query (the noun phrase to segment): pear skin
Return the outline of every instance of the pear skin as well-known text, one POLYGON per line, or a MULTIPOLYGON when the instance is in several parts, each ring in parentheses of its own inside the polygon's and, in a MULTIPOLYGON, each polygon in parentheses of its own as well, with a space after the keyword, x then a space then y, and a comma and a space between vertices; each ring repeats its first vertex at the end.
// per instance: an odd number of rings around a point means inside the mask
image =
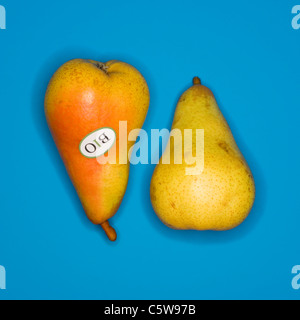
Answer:
POLYGON ((165 153, 170 151, 171 159, 171 164, 159 163, 156 167, 151 181, 150 194, 153 207, 159 218, 168 226, 175 229, 212 230, 221 231, 235 228, 243 222, 251 211, 255 197, 255 185, 253 177, 248 165, 237 145, 230 129, 218 106, 214 96, 210 89, 202 85, 200 79, 195 77, 193 86, 183 93, 178 102, 173 122, 172 129, 179 129, 184 136, 184 129, 193 129, 193 138, 192 151, 195 155, 195 129, 204 129, 204 168, 201 173, 194 175, 186 175, 186 169, 191 166, 182 159, 182 164, 175 164, 172 158, 177 148, 182 147, 181 144, 169 142, 170 149, 166 149, 165 153))
MULTIPOLYGON (((53 76, 48 86, 45 98, 45 112, 48 124, 55 142, 69 175, 78 194, 84 209, 91 222, 102 226, 108 237, 112 241, 116 240, 116 232, 109 224, 108 220, 117 212, 126 190, 129 174, 129 161, 122 165, 119 160, 121 156, 128 159, 127 148, 123 156, 119 150, 119 121, 127 121, 127 133, 134 129, 140 129, 144 122, 149 106, 149 92, 147 84, 142 75, 133 66, 116 60, 103 63, 91 60, 76 59, 68 62, 61 66, 53 76), (87 158, 80 152, 79 147, 82 140, 91 133, 105 127, 110 127, 116 134, 116 164, 107 163, 103 165, 99 158, 87 158)), ((132 147, 135 142, 128 142, 128 148, 132 147)), ((105 157, 107 153, 100 156, 105 157)))

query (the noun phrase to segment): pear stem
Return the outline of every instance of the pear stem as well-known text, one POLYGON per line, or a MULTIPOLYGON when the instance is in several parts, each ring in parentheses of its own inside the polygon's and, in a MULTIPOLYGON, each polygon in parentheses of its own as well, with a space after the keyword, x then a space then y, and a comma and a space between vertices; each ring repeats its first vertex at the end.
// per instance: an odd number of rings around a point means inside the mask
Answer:
POLYGON ((193 84, 195 85, 199 85, 200 84, 201 86, 201 81, 199 77, 194 77, 193 80, 193 84))
POLYGON ((96 67, 100 69, 105 72, 107 72, 108 66, 105 65, 107 64, 100 62, 96 62, 96 67))
POLYGON ((101 226, 105 232, 110 241, 116 241, 117 237, 117 234, 114 228, 110 226, 109 222, 107 221, 103 223, 102 222, 101 226))
POLYGON ((109 67, 104 63, 96 61, 91 60, 87 60, 88 62, 92 64, 96 67, 101 70, 106 74, 108 74, 107 70, 108 70, 109 67))

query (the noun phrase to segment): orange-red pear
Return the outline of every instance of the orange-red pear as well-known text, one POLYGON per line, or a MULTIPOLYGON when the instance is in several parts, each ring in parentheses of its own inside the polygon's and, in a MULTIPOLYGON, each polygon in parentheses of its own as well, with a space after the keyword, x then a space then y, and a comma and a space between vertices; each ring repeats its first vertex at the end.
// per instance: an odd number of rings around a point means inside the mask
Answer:
MULTIPOLYGON (((116 240, 116 232, 109 224, 108 220, 117 212, 126 190, 129 174, 129 162, 120 164, 120 157, 128 159, 128 154, 120 154, 127 151, 135 142, 128 142, 127 148, 119 148, 120 137, 119 132, 119 121, 127 121, 127 134, 134 129, 140 129, 144 122, 149 106, 149 90, 145 80, 138 70, 126 63, 118 61, 110 61, 106 63, 102 63, 91 60, 77 59, 68 62, 61 66, 53 76, 48 86, 45 99, 45 110, 47 121, 57 147, 70 177, 74 185, 88 218, 95 224, 102 226, 110 240, 116 240), (101 158, 107 156, 108 146, 115 148, 116 163, 102 163, 101 158)), ((126 136, 122 140, 128 141, 126 136)))

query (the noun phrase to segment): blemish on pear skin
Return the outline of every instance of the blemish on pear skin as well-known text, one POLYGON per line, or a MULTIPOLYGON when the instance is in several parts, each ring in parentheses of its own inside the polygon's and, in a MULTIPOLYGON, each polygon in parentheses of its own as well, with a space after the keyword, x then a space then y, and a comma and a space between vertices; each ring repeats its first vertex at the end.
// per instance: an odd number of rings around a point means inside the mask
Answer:
POLYGON ((156 188, 157 187, 153 186, 150 191, 150 194, 153 201, 156 201, 157 198, 155 194, 156 192, 156 188))
POLYGON ((226 142, 222 141, 223 142, 219 142, 218 145, 221 149, 222 149, 227 153, 229 154, 231 152, 231 148, 229 146, 226 142))
POLYGON ((170 204, 175 210, 176 208, 176 207, 175 203, 171 201, 170 204))

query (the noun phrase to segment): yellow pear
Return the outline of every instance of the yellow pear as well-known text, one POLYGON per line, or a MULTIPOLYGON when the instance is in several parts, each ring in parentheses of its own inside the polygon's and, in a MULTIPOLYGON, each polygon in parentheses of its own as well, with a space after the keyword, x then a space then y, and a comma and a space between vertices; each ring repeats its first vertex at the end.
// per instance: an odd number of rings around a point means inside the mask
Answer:
POLYGON ((186 129, 192 129, 192 144, 184 150, 185 139, 180 140, 170 139, 162 158, 171 158, 169 164, 159 163, 155 169, 151 182, 150 193, 153 207, 159 218, 168 226, 175 229, 214 230, 220 231, 231 229, 241 224, 251 211, 255 197, 255 186, 252 174, 236 143, 229 127, 218 106, 214 96, 210 89, 202 85, 199 78, 194 77, 194 85, 181 96, 177 105, 171 132, 179 130, 184 138, 186 129), (191 164, 190 160, 197 152, 196 133, 197 129, 203 129, 204 137, 203 170, 197 170, 193 173, 187 171, 195 168, 196 163, 191 164), (180 154, 180 150, 182 154, 182 164, 175 160, 173 156, 180 154))

